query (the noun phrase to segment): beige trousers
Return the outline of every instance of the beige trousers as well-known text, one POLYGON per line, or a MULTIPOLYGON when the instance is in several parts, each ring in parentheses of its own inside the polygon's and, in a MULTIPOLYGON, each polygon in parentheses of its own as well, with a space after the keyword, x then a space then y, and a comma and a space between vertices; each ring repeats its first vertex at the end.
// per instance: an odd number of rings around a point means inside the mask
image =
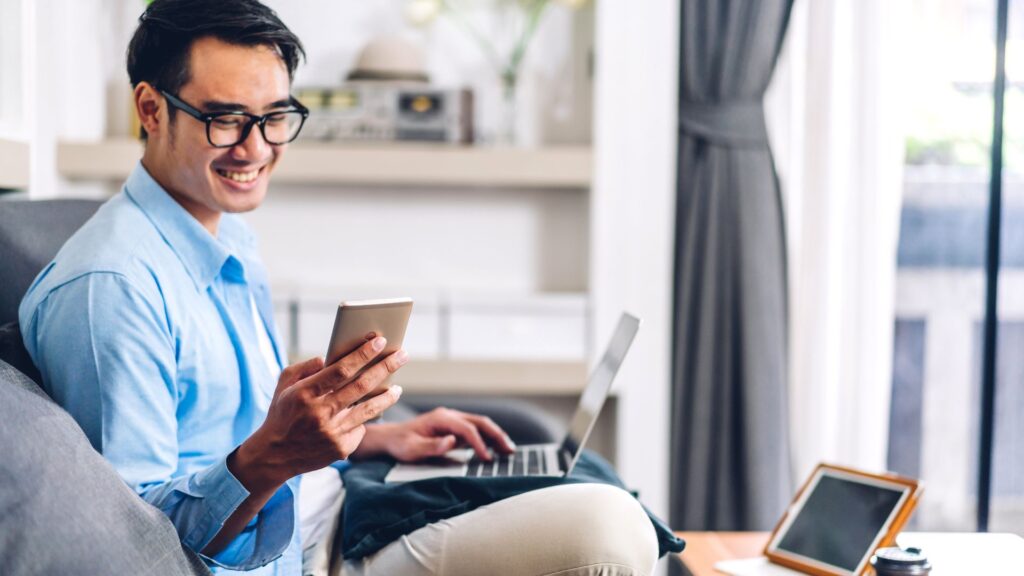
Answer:
POLYGON ((516 576, 651 575, 657 560, 658 546, 653 526, 638 502, 627 492, 611 486, 599 484, 569 484, 525 493, 422 528, 393 542, 372 556, 356 561, 336 561, 331 569, 331 576, 505 575, 516 576))

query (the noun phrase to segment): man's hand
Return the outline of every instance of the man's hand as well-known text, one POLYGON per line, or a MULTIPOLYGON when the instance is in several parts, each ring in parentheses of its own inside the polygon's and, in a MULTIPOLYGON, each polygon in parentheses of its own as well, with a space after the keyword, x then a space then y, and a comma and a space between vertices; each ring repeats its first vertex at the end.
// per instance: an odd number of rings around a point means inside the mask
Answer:
POLYGON ((366 458, 379 455, 389 455, 399 461, 412 462, 443 455, 461 442, 469 445, 479 457, 489 461, 491 457, 487 445, 492 444, 498 452, 507 454, 515 451, 515 445, 504 431, 488 417, 445 408, 438 408, 406 422, 374 424, 366 427, 366 435, 363 442, 352 456, 356 458, 366 458))
POLYGON ((385 378, 406 363, 408 355, 401 349, 370 368, 362 371, 385 347, 385 338, 377 337, 326 368, 322 359, 315 358, 288 367, 282 372, 264 423, 227 458, 228 469, 251 494, 229 518, 213 540, 204 548, 203 553, 212 556, 224 548, 246 525, 285 481, 302 473, 322 468, 337 460, 348 458, 358 447, 366 432, 365 423, 379 415, 398 400, 402 389, 394 385, 386 392, 355 406, 353 404, 375 388, 385 378))
MULTIPOLYGON (((375 418, 397 401, 401 393, 401 387, 393 386, 386 392, 355 406, 351 405, 371 391, 390 374, 398 370, 408 359, 404 350, 397 351, 361 374, 361 370, 383 350, 386 342, 382 336, 364 343, 360 348, 331 365, 324 367, 322 358, 314 358, 287 368, 282 372, 264 424, 240 446, 236 453, 235 464, 243 468, 251 462, 259 471, 252 480, 257 486, 267 482, 277 486, 293 476, 324 467, 337 460, 346 458, 356 450, 365 435, 364 423, 375 418)), ((244 478, 238 479, 251 490, 244 478)))

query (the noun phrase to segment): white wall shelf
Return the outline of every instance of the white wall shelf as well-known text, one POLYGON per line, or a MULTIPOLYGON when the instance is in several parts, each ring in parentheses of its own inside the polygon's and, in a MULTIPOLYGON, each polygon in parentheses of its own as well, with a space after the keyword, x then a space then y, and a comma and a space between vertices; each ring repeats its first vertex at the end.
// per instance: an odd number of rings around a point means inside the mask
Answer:
POLYGON ((427 360, 413 360, 393 377, 396 383, 402 385, 406 392, 421 394, 460 394, 570 396, 581 393, 587 381, 587 370, 585 362, 498 361, 427 360))
MULTIPOLYGON (((537 149, 510 149, 401 144, 383 145, 318 144, 301 142, 292 145, 274 174, 274 182, 294 184, 461 186, 545 189, 585 189, 591 186, 592 155, 589 147, 572 146, 537 149)), ((142 145, 133 139, 123 138, 94 142, 59 142, 57 154, 58 171, 63 177, 73 180, 98 180, 119 181, 125 178, 141 155, 142 145)))
POLYGON ((0 189, 22 189, 28 187, 29 179, 29 148, 27 143, 4 139, 0 139, 0 189))

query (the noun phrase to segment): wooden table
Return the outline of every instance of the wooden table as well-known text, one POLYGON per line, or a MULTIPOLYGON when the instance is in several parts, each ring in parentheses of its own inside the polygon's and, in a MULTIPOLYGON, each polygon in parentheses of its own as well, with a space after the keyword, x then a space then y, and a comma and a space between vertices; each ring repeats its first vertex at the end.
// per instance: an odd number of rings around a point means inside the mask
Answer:
MULTIPOLYGON (((900 534, 897 538, 898 544, 905 547, 916 546, 924 550, 934 567, 930 576, 943 576, 988 575, 999 576, 1024 573, 1024 539, 1020 535, 1004 533, 919 533, 910 532, 900 534)), ((762 553, 769 537, 768 532, 676 532, 688 543, 679 558, 693 576, 722 576, 712 568, 717 561, 754 557, 762 553)))
POLYGON ((694 576, 722 576, 713 569, 715 563, 724 560, 759 556, 762 552, 770 536, 769 532, 677 532, 676 534, 686 541, 686 547, 679 557, 685 567, 694 576))

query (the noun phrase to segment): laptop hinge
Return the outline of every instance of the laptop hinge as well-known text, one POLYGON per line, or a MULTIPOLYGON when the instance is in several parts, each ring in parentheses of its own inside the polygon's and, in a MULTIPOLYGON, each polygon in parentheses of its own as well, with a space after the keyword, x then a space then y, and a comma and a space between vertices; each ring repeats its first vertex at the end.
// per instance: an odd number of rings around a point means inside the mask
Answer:
POLYGON ((572 457, 568 451, 560 447, 557 452, 560 467, 559 471, 563 473, 568 476, 569 471, 569 467, 572 461, 572 457))

